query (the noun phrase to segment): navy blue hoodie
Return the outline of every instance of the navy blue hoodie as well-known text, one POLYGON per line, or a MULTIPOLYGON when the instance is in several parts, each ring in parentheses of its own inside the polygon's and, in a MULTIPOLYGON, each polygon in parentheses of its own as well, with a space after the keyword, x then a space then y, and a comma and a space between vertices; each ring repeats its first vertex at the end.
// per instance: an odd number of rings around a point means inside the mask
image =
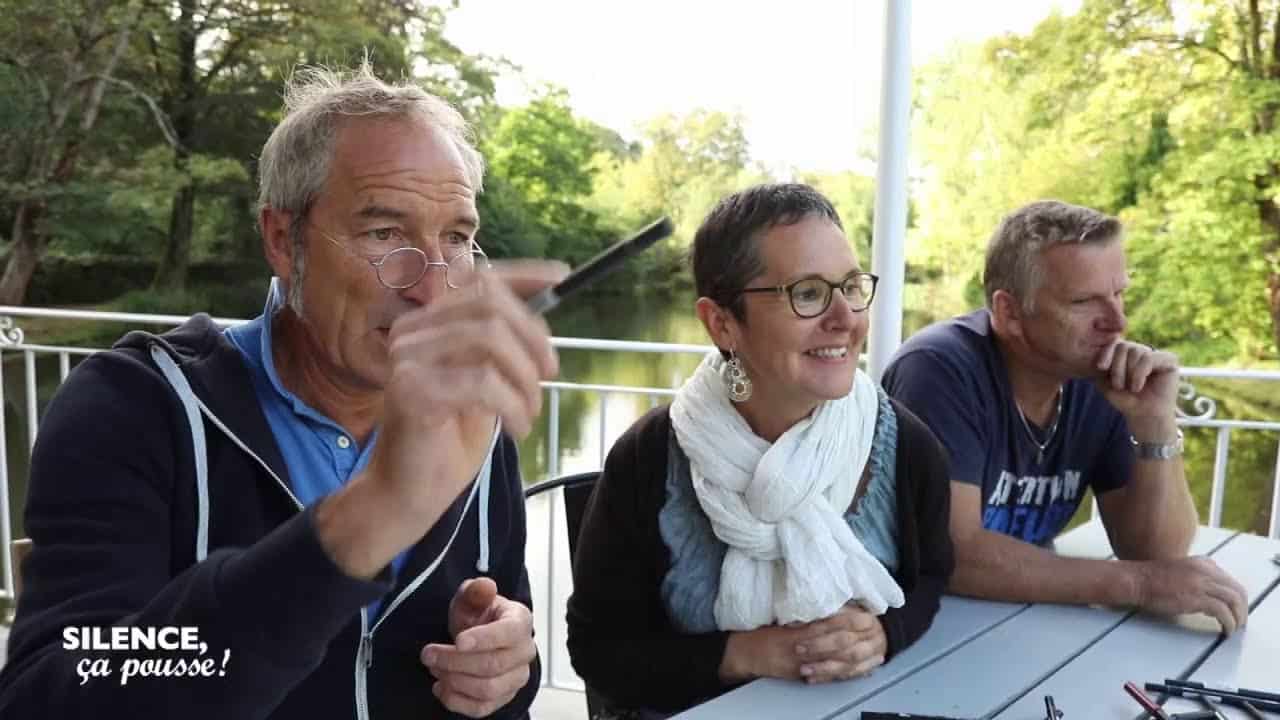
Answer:
MULTIPOLYGON (((48 406, 33 453, 25 521, 34 546, 23 567, 23 587, 0 681, 0 718, 205 718, 214 719, 423 718, 452 717, 431 694, 432 677, 418 659, 424 643, 449 642, 447 606, 461 581, 484 573, 494 579, 501 594, 532 607, 524 561, 525 515, 515 445, 503 434, 493 452, 486 502, 469 501, 470 485, 414 548, 398 578, 388 569, 371 583, 351 578, 334 565, 319 544, 312 509, 300 510, 287 491, 288 473, 259 404, 240 354, 202 314, 162 337, 136 332, 78 365, 48 406), (208 652, 64 650, 64 627, 195 626, 208 652), (196 539, 201 517, 192 434, 182 402, 148 352, 157 344, 175 358, 195 394, 224 427, 202 419, 207 449, 207 558, 196 562, 196 539), (136 677, 120 682, 128 659, 213 659, 214 677, 136 677), (415 589, 406 590, 445 546, 461 520, 456 539, 439 568, 415 589), (478 573, 480 512, 486 503, 489 568, 478 573), (107 658, 112 675, 81 680, 93 658, 107 658), (389 592, 379 624, 361 614, 363 606, 389 592)), ((541 676, 535 659, 528 685, 494 717, 525 718, 541 676)))

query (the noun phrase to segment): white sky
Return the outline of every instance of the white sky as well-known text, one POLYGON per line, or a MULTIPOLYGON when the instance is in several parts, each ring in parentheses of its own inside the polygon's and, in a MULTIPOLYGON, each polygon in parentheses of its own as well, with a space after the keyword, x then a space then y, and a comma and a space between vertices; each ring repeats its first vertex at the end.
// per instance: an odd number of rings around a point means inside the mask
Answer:
MULTIPOLYGON (((858 152, 875 146, 873 131, 878 115, 884 3, 880 0, 785 0, 765 4, 739 0, 646 0, 634 4, 611 0, 465 0, 449 16, 446 35, 465 52, 503 56, 524 68, 526 77, 567 88, 574 111, 633 139, 639 123, 664 111, 682 113, 700 107, 743 114, 753 157, 778 170, 789 168, 828 170, 867 167, 858 152)), ((912 62, 923 63, 955 41, 976 41, 1005 32, 1027 32, 1055 6, 1068 14, 1077 10, 1081 0, 914 0, 912 10, 912 62)), ((500 88, 500 103, 520 103, 523 88, 509 85, 500 88)))

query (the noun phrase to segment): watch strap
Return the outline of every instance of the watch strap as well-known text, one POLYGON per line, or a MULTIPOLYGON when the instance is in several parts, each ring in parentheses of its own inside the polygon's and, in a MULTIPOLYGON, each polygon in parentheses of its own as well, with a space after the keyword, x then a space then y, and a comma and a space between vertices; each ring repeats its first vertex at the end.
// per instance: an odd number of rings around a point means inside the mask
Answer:
POLYGON ((1173 442, 1167 443, 1156 443, 1140 442, 1131 435, 1130 441, 1134 448, 1135 455, 1138 459, 1149 460, 1168 460, 1182 455, 1184 448, 1183 432, 1179 429, 1173 442))

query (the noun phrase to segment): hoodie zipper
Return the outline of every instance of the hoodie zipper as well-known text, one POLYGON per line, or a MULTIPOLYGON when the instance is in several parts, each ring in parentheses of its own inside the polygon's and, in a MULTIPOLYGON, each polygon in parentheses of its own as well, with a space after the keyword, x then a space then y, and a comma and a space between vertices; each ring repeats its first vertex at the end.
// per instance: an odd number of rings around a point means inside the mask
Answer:
MULTIPOLYGON (((367 693, 367 675, 373 661, 373 645, 374 633, 387 617, 432 574, 447 555, 461 528, 486 475, 492 471, 492 458, 501 434, 501 422, 497 421, 495 425, 484 463, 473 481, 473 486, 453 531, 444 548, 434 561, 403 590, 384 611, 378 621, 370 628, 367 608, 360 608, 361 632, 355 659, 355 699, 358 720, 369 720, 367 693)), ((205 417, 228 437, 231 441, 252 458, 271 476, 300 513, 306 508, 278 474, 257 454, 251 449, 214 414, 196 394, 192 393, 192 397, 205 417)))
POLYGON ((501 427, 499 422, 495 429, 485 461, 472 483, 472 487, 453 531, 439 555, 387 605, 376 622, 370 628, 367 608, 361 608, 361 635, 355 659, 355 685, 357 720, 370 720, 368 705, 368 672, 372 665, 374 634, 390 615, 432 575, 448 554, 463 525, 482 484, 483 476, 491 472, 493 454, 500 436, 501 427))
POLYGON ((366 608, 362 608, 360 612, 361 620, 361 634, 355 661, 355 695, 357 720, 369 720, 369 715, 367 691, 367 673, 372 664, 373 657, 372 648, 372 630, 368 626, 368 612, 366 608))

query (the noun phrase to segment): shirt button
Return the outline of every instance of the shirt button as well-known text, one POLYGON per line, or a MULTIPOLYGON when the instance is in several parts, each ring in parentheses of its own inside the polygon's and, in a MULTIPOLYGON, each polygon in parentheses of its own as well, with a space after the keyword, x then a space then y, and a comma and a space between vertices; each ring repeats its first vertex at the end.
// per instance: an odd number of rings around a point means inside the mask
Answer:
POLYGON ((348 437, 344 435, 339 435, 336 440, 338 447, 345 450, 349 448, 351 443, 348 437))

